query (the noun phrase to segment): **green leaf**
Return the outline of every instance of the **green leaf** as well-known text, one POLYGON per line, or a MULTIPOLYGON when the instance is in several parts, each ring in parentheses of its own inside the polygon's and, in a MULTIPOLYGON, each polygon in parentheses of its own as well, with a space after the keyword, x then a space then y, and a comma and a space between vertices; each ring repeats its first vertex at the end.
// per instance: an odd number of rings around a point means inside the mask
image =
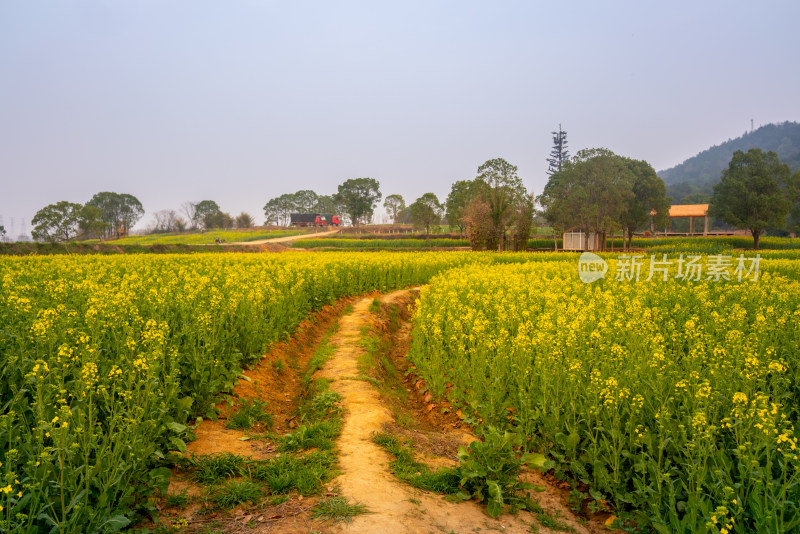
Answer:
POLYGON ((488 480, 487 485, 488 493, 491 499, 492 500, 496 500, 502 504, 503 502, 503 498, 502 491, 500 487, 496 481, 488 480))
POLYGON ((130 520, 123 515, 115 515, 107 520, 101 527, 101 532, 117 532, 130 524, 130 520))
POLYGON ((172 474, 169 468, 165 467, 159 467, 151 470, 148 474, 151 486, 157 489, 163 494, 167 493, 172 474))
POLYGON ((464 500, 468 500, 471 498, 471 494, 468 492, 462 489, 455 494, 458 498, 464 500))
POLYGON ((547 459, 543 454, 539 453, 527 453, 521 459, 522 463, 524 463, 541 470, 544 470, 546 465, 547 459))
POLYGON ((175 437, 173 437, 169 439, 169 443, 173 445, 176 449, 182 453, 185 453, 187 449, 185 442, 179 438, 175 437))
POLYGON ((182 411, 189 412, 194 401, 193 397, 187 396, 179 399, 175 401, 175 405, 178 411, 182 411))
POLYGON ((493 518, 497 517, 503 513, 503 508, 502 504, 494 500, 489 500, 488 504, 487 509, 488 514, 493 518))
POLYGON ((173 421, 174 422, 165 423, 167 427, 174 432, 179 434, 185 431, 187 427, 186 426, 173 421))
POLYGON ((567 444, 570 449, 575 449, 580 442, 580 437, 579 433, 575 432, 571 432, 567 438, 567 444))

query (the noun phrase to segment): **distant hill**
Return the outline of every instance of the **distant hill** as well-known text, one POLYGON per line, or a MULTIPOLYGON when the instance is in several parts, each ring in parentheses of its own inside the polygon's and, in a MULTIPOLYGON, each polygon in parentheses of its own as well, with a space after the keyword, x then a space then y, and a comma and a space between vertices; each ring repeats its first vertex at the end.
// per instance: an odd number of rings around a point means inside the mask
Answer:
POLYGON ((752 132, 747 132, 740 137, 710 148, 676 166, 658 173, 667 186, 667 195, 673 197, 674 204, 689 203, 702 203, 707 201, 706 195, 710 197, 713 185, 719 181, 723 169, 727 168, 733 154, 737 150, 747 151, 752 148, 759 148, 765 151, 775 151, 783 163, 788 163, 794 172, 800 167, 800 123, 792 122, 785 122, 780 124, 770 124, 763 126, 752 132))

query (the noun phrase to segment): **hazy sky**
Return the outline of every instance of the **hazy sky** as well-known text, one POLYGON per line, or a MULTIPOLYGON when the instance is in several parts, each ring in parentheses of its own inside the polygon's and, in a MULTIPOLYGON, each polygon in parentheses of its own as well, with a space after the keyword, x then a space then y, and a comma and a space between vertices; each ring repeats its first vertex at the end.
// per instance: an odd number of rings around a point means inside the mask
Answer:
POLYGON ((668 168, 706 148, 742 134, 750 125, 800 119, 800 74, 797 30, 800 2, 648 2, 371 1, 353 2, 3 0, 0 4, 0 213, 8 230, 13 217, 16 231, 44 205, 62 200, 84 203, 101 190, 137 195, 147 212, 139 227, 149 222, 153 212, 192 200, 213 199, 234 216, 245 209, 261 223, 267 199, 303 188, 331 194, 344 179, 369 176, 379 180, 383 194, 400 193, 409 201, 430 190, 444 200, 453 181, 473 178, 480 163, 499 156, 518 166, 527 188, 542 193, 552 132, 561 122, 572 150, 603 146, 623 155, 648 161, 658 170, 668 168))

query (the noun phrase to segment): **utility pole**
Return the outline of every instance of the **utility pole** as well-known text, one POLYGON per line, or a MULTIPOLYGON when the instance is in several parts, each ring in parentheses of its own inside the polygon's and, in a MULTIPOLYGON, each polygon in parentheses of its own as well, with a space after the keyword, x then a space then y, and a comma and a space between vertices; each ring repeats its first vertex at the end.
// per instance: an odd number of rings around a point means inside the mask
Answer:
POLYGON ((754 128, 753 123, 754 125, 754 119, 751 118, 751 133, 753 132, 754 128))

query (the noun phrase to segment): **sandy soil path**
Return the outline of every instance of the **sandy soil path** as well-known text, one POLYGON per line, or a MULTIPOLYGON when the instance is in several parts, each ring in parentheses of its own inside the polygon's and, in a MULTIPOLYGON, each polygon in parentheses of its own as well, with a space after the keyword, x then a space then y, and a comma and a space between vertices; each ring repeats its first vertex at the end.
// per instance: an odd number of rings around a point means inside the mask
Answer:
MULTIPOLYGON (((437 495, 423 492, 400 482, 389 471, 390 456, 370 440, 372 433, 381 430, 382 423, 390 423, 392 418, 389 412, 382 404, 379 393, 366 381, 346 379, 360 375, 357 365, 359 355, 364 352, 360 344, 362 328, 372 320, 369 308, 373 299, 365 298, 355 304, 352 313, 341 318, 338 332, 331 341, 338 347, 334 357, 318 372, 318 376, 332 380, 331 389, 341 394, 346 412, 344 426, 339 442, 341 475, 334 481, 340 486, 342 494, 351 500, 366 505, 371 513, 356 517, 350 524, 339 524, 332 527, 334 531, 351 534, 368 533, 400 532, 426 534, 431 533, 462 533, 484 531, 512 533, 530 532, 535 518, 527 512, 521 512, 516 516, 505 514, 498 519, 491 519, 478 504, 470 502, 452 503, 437 495)), ((407 295, 407 291, 398 291, 382 297, 384 302, 389 302, 407 295)), ((583 533, 590 532, 575 522, 575 532, 583 533)), ((540 526, 538 532, 551 532, 540 526)))
POLYGON ((225 243, 222 245, 252 245, 275 244, 287 243, 302 239, 318 238, 338 233, 340 229, 335 229, 327 231, 315 233, 290 236, 260 240, 241 242, 235 242, 225 243))

